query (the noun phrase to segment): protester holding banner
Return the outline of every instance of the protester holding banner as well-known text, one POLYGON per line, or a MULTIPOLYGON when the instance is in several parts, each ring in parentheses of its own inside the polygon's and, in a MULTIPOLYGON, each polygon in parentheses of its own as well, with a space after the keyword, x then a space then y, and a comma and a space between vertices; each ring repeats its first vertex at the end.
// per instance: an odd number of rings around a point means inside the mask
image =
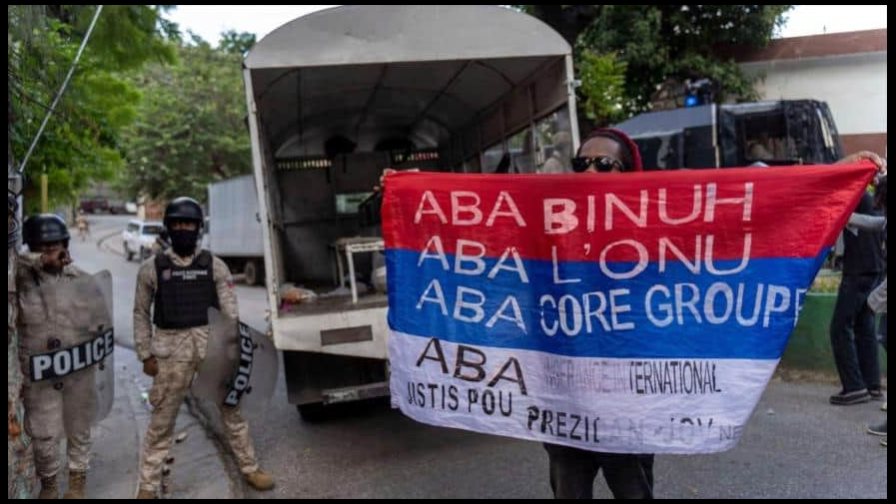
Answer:
POLYGON ((875 171, 866 161, 846 166, 811 166, 782 169, 703 170, 638 173, 638 153, 623 136, 605 130, 588 139, 572 165, 574 172, 606 172, 599 174, 562 174, 549 176, 433 173, 394 173, 386 177, 382 211, 388 275, 390 387, 393 404, 411 418, 429 424, 548 443, 555 496, 589 496, 601 464, 616 496, 652 496, 652 454, 716 453, 735 447, 784 352, 809 288, 875 171), (554 444, 577 449, 555 452, 554 444))
MULTIPOLYGON (((202 209, 196 201, 189 198, 176 198, 166 207, 164 223, 172 247, 141 264, 138 275, 134 311, 134 336, 136 350, 145 374, 154 377, 149 401, 153 408, 140 462, 138 499, 153 499, 160 489, 162 464, 171 446, 177 414, 197 370, 205 359, 209 336, 208 308, 219 308, 229 319, 238 319, 237 301, 230 272, 224 262, 207 251, 198 249, 199 232, 203 222, 202 209)), ((229 444, 234 452, 241 471, 248 484, 258 490, 271 490, 274 485, 272 477, 258 467, 248 425, 237 407, 219 405, 229 444)))
POLYGON ((66 436, 69 473, 69 485, 65 498, 84 498, 91 442, 90 418, 78 419, 72 417, 91 417, 94 411, 77 399, 93 395, 92 368, 68 375, 42 381, 31 372, 31 357, 66 346, 67 336, 78 337, 72 320, 81 317, 91 317, 91 313, 85 313, 82 301, 64 293, 64 286, 90 276, 73 265, 68 250, 70 235, 64 222, 57 216, 48 213, 29 217, 23 225, 23 240, 30 250, 18 257, 16 281, 19 310, 20 357, 25 375, 24 387, 25 427, 33 442, 36 472, 42 483, 38 499, 58 499, 59 445, 62 434, 66 436))
MULTIPOLYGON (((860 229, 851 225, 844 232, 844 253, 842 277, 830 330, 831 342, 835 361, 842 387, 840 392, 830 397, 830 403, 836 405, 852 405, 882 398, 877 346, 874 328, 874 315, 866 303, 869 294, 879 283, 885 270, 882 235, 879 229, 860 229)), ((839 162, 848 163, 863 159, 871 160, 882 173, 886 173, 886 162, 871 152, 858 152, 839 162)), ((854 213, 866 216, 876 216, 872 195, 864 193, 854 213)))
MULTIPOLYGON (((550 482, 555 498, 562 499, 576 498, 580 499, 592 499, 594 479, 602 468, 607 483, 615 498, 653 498, 653 472, 654 454, 642 454, 604 453, 548 443, 543 443, 549 455, 550 482)), ((620 172, 642 172, 641 157, 636 144, 623 132, 608 127, 593 131, 581 145, 576 157, 572 161, 572 170, 577 173, 620 172)))
MULTIPOLYGON (((884 216, 872 216, 855 213, 849 218, 848 228, 855 228, 867 231, 881 231, 886 234, 887 224, 887 178, 885 174, 876 184, 875 195, 875 205, 883 211, 884 216)), ((886 235, 881 243, 883 247, 884 267, 884 278, 881 284, 870 293, 867 304, 874 313, 881 315, 878 330, 879 338, 885 351, 887 350, 887 289, 886 266, 886 235)), ((869 425, 866 430, 869 434, 883 436, 881 443, 886 447, 887 423, 886 419, 883 423, 875 425, 869 425)))

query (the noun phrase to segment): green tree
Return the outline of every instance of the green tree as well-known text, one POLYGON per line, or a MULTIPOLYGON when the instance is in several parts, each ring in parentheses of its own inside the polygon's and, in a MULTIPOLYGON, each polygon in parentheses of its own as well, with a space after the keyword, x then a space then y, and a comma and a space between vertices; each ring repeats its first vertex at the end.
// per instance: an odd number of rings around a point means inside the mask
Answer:
MULTIPOLYGON (((119 148, 120 131, 135 118, 139 94, 124 76, 125 72, 134 70, 148 60, 171 61, 174 54, 165 39, 176 33, 176 27, 160 18, 165 6, 133 6, 106 6, 67 88, 26 166, 30 183, 26 184, 26 207, 32 212, 39 206, 38 187, 34 182, 40 174, 48 174, 51 206, 73 203, 91 181, 111 178, 124 166, 119 148)), ((22 161, 69 69, 95 11, 95 6, 12 6, 8 7, 8 56, 9 140, 16 162, 22 161)))
POLYGON ((515 8, 540 19, 556 30, 571 46, 575 46, 581 32, 590 26, 601 13, 602 5, 568 5, 553 4, 549 5, 516 5, 515 8))
POLYGON ((197 37, 193 37, 192 44, 178 48, 179 62, 175 65, 150 65, 135 79, 143 94, 138 110, 138 118, 127 131, 124 144, 127 155, 127 166, 122 181, 131 194, 143 194, 153 198, 168 198, 185 195, 204 200, 207 184, 212 181, 247 173, 251 170, 250 144, 245 119, 245 95, 243 89, 240 52, 213 48, 197 37))
POLYGON ((221 33, 221 39, 219 43, 219 48, 224 51, 241 55, 245 55, 256 44, 256 35, 245 32, 237 32, 233 30, 229 30, 221 33))
POLYGON ((597 114, 594 118, 602 123, 645 111, 658 88, 669 83, 681 83, 688 79, 709 78, 715 84, 716 98, 742 100, 754 98, 753 82, 743 74, 733 60, 724 56, 720 48, 733 45, 760 47, 767 45, 776 29, 785 21, 784 14, 792 7, 787 5, 670 5, 530 6, 517 6, 541 19, 559 32, 574 46, 578 71, 583 80, 582 93, 586 107, 586 115, 594 115, 594 111, 620 111, 619 116, 597 114), (604 82, 616 84, 621 65, 625 67, 623 93, 608 92, 601 87, 604 82))
POLYGON ((616 53, 599 54, 589 50, 585 50, 580 54, 578 78, 582 81, 581 93, 584 97, 584 103, 580 104, 589 120, 601 124, 614 122, 624 117, 625 111, 622 105, 625 99, 625 76, 627 63, 620 60, 616 53))

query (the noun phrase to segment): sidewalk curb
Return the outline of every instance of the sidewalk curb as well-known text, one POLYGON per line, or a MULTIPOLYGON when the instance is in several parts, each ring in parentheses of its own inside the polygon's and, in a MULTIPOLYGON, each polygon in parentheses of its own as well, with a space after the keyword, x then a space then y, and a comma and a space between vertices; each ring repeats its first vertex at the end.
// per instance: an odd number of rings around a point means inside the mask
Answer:
POLYGON ((97 240, 96 244, 97 248, 119 256, 124 257, 123 251, 117 250, 111 247, 106 245, 107 240, 116 236, 120 234, 120 231, 117 230, 102 236, 97 240))

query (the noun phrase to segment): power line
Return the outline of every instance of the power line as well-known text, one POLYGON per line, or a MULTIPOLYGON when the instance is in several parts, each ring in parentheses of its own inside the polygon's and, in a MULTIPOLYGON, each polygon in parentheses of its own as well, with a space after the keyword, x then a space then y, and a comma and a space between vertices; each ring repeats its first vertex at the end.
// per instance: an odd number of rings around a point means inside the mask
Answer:
POLYGON ((81 57, 83 52, 95 26, 99 16, 103 8, 103 5, 99 5, 94 15, 90 25, 81 44, 65 79, 55 97, 53 102, 27 152, 19 168, 19 173, 23 173, 30 157, 46 126, 65 90, 81 57))

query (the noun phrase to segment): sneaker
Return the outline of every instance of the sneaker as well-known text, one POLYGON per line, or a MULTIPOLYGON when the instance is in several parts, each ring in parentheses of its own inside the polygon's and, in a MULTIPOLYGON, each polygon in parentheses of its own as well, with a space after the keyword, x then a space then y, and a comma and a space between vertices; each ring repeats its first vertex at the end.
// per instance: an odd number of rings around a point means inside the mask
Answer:
POLYGON ((868 392, 872 400, 883 400, 883 393, 881 389, 882 388, 870 388, 869 387, 868 392))
POLYGON ((880 442, 882 446, 887 447, 887 438, 885 437, 881 439, 880 442))
POLYGON ((862 389, 850 392, 841 391, 840 393, 830 396, 829 400, 832 405, 851 405, 863 403, 870 401, 871 397, 866 389, 862 389))
POLYGON ((887 423, 885 422, 879 425, 873 426, 866 426, 866 432, 871 435, 882 436, 887 437, 887 423))
POLYGON ((881 409, 882 411, 886 412, 887 410, 887 403, 886 401, 882 404, 881 409))

